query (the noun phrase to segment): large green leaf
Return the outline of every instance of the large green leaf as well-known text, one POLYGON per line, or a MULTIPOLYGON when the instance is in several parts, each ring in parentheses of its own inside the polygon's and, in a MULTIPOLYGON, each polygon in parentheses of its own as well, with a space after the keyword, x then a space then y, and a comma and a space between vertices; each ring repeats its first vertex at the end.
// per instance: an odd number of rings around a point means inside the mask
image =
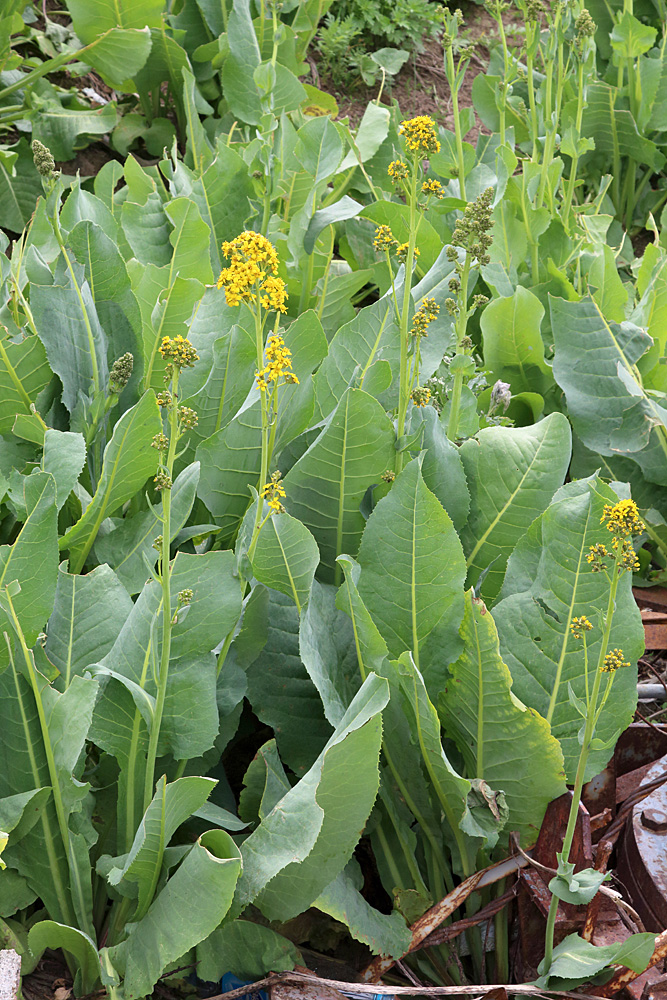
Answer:
POLYGON ((564 480, 570 460, 571 434, 567 419, 561 413, 554 413, 532 426, 521 428, 487 428, 461 446, 460 450, 471 496, 470 518, 461 535, 469 570, 469 582, 474 584, 484 570, 489 570, 481 587, 481 595, 487 599, 493 599, 500 589, 508 557, 534 519, 545 509, 564 480))
POLYGON ((321 754, 308 772, 280 801, 242 845, 243 869, 233 906, 234 916, 254 901, 269 919, 288 919, 310 906, 348 862, 375 799, 378 785, 378 759, 381 737, 381 712, 388 700, 387 681, 374 675, 365 682, 321 754), (354 782, 349 781, 349 774, 354 774, 354 782))
POLYGON ((511 297, 493 299, 482 313, 481 324, 483 339, 484 363, 495 379, 500 379, 509 383, 514 394, 524 391, 537 392, 544 395, 553 383, 553 378, 544 358, 544 344, 540 330, 544 309, 538 298, 530 291, 522 286, 518 286, 511 297))
MULTIPOLYGON (((600 617, 607 608, 609 584, 604 573, 593 573, 586 559, 590 545, 608 542, 609 535, 600 521, 605 504, 616 503, 617 497, 610 488, 594 477, 565 486, 519 542, 510 560, 499 603, 494 610, 502 657, 512 673, 514 694, 547 719, 563 750, 568 780, 573 780, 581 748, 577 737, 583 721, 567 695, 569 684, 578 698, 585 698, 585 671, 582 643, 571 636, 570 627, 573 616, 586 615, 595 627, 588 635, 588 658, 591 671, 595 669, 601 644, 600 617)), ((632 595, 630 574, 625 574, 619 583, 609 647, 623 648, 627 660, 634 664, 644 649, 644 636, 639 613, 632 595)), ((630 723, 636 701, 636 666, 618 672, 596 730, 596 737, 606 742, 630 723)), ((593 749, 589 757, 586 781, 606 766, 611 750, 593 749)))
POLYGON ((282 758, 296 774, 301 775, 310 767, 331 735, 332 728, 324 717, 319 695, 300 657, 299 634, 299 613, 291 598, 261 586, 254 589, 251 604, 247 603, 244 615, 244 631, 239 639, 247 639, 249 633, 260 648, 255 648, 242 665, 247 669, 248 685, 247 697, 256 715, 274 730, 282 758))
MULTIPOLYGON (((195 757, 211 747, 217 731, 217 712, 215 700, 215 658, 211 652, 234 628, 241 612, 241 596, 237 580, 233 575, 234 553, 218 551, 194 555, 179 552, 172 566, 171 586, 172 616, 176 610, 179 592, 187 588, 193 590, 193 599, 186 616, 173 627, 169 676, 160 741, 160 753, 170 751, 178 759, 195 757)), ((102 667, 130 680, 152 696, 156 689, 150 661, 154 655, 152 623, 161 606, 162 592, 156 581, 149 581, 138 598, 113 647, 100 663, 102 667)))
POLYGON ((664 165, 665 159, 655 143, 639 133, 636 123, 630 111, 615 107, 617 91, 606 83, 597 82, 588 87, 586 103, 582 123, 582 134, 595 140, 595 155, 603 154, 608 164, 610 157, 628 157, 632 160, 658 170, 664 165))
POLYGON ((30 284, 30 303, 38 335, 44 345, 51 369, 58 375, 63 385, 62 400, 71 414, 81 397, 89 394, 94 386, 95 364, 97 368, 99 388, 107 376, 107 342, 99 320, 88 282, 83 279, 83 268, 74 263, 73 270, 78 273, 76 285, 69 271, 62 284, 30 284), (90 328, 88 333, 86 319, 90 328))
MULTIPOLYGON (((122 520, 115 529, 98 538, 95 545, 95 554, 99 560, 111 566, 129 594, 139 593, 146 581, 147 563, 152 567, 159 556, 153 542, 162 530, 162 503, 153 509, 146 510, 122 520)), ((188 519, 195 499, 200 470, 198 462, 187 466, 175 479, 171 493, 170 519, 172 540, 176 537, 188 519)))
POLYGON ((220 923, 230 906, 241 867, 240 853, 231 837, 224 830, 210 830, 201 836, 186 855, 180 866, 156 898, 145 917, 131 926, 128 939, 111 952, 113 964, 124 964, 124 994, 128 1000, 136 1000, 149 994, 164 969, 206 938, 220 923))
POLYGON ((118 121, 118 114, 115 104, 110 102, 98 108, 92 109, 84 104, 72 107, 63 106, 58 100, 51 98, 42 99, 36 95, 33 99, 38 111, 33 124, 33 136, 49 148, 57 160, 68 160, 73 158, 77 150, 87 145, 87 137, 91 135, 103 135, 112 131, 118 121))
POLYGON ((77 971, 76 978, 77 990, 82 992, 95 990, 100 978, 100 964, 96 944, 89 936, 76 928, 49 919, 40 921, 32 926, 28 935, 28 945, 33 955, 41 955, 44 950, 48 948, 55 950, 61 949, 74 959, 77 971))
POLYGON ((211 235, 210 227, 202 219, 197 206, 192 200, 184 197, 171 200, 165 207, 165 213, 174 227, 169 238, 174 249, 170 266, 171 273, 179 275, 184 278, 195 278, 205 284, 211 284, 213 280, 213 273, 208 257, 208 251, 211 235))
POLYGON ((9 434, 13 427, 16 414, 21 413, 30 414, 30 407, 51 379, 51 372, 47 361, 44 346, 37 336, 29 336, 18 343, 11 343, 7 337, 0 337, 0 434, 9 434))
POLYGON ((364 526, 364 520, 359 508, 367 489, 378 483, 383 472, 394 465, 394 429, 381 405, 367 393, 357 389, 349 389, 344 394, 318 437, 290 471, 284 481, 287 493, 286 506, 289 512, 303 522, 313 534, 320 550, 323 576, 329 580, 339 579, 341 574, 335 562, 336 557, 343 552, 356 553, 364 526))
POLYGON ((17 154, 13 174, 5 158, 0 158, 0 201, 2 208, 0 219, 2 227, 17 233, 22 232, 32 217, 37 199, 44 193, 41 178, 34 165, 32 153, 29 143, 24 137, 12 149, 17 154))
POLYGON ((198 976, 205 981, 213 982, 220 979, 228 971, 245 981, 257 981, 271 971, 292 970, 296 964, 303 964, 303 959, 297 947, 289 940, 270 928, 251 921, 238 919, 221 925, 197 947, 197 962, 198 976))
MULTIPOLYGON (((198 423, 190 438, 194 447, 226 426, 236 414, 252 386, 257 363, 257 354, 254 334, 239 324, 233 326, 230 332, 216 339, 212 347, 210 365, 205 383, 193 394, 185 398, 185 404, 195 409, 198 415, 198 423)), ((202 348, 192 334, 190 338, 197 348, 203 361, 202 348)))
POLYGON ((413 459, 395 481, 389 494, 378 503, 368 520, 359 550, 358 561, 362 568, 358 591, 385 640, 390 654, 396 658, 406 650, 411 650, 416 664, 429 665, 430 658, 426 651, 428 640, 436 656, 444 646, 452 657, 458 646, 458 630, 463 614, 463 587, 466 572, 465 561, 460 542, 449 516, 423 481, 419 459, 413 459))
POLYGON ((315 184, 331 176, 337 171, 343 155, 343 143, 336 127, 327 115, 310 118, 298 131, 294 154, 315 184))
POLYGON ((141 325, 139 308, 131 286, 125 263, 115 243, 108 233, 93 221, 83 220, 75 225, 68 237, 68 242, 78 262, 84 266, 87 281, 90 287, 100 323, 107 335, 110 364, 125 352, 133 353, 138 375, 141 369, 138 346, 138 335, 141 325))
POLYGON ((307 610, 301 619, 299 635, 299 648, 301 657, 311 679, 320 694, 326 718, 334 726, 338 724, 345 713, 363 677, 358 664, 355 643, 361 641, 351 627, 343 605, 338 606, 335 587, 317 582, 313 583, 307 610))
POLYGON ((322 363, 315 378, 316 404, 322 417, 327 417, 357 374, 357 387, 370 391, 367 387, 378 369, 377 363, 381 361, 390 364, 392 373, 397 370, 399 353, 398 338, 393 303, 388 299, 383 299, 360 310, 354 319, 339 328, 330 343, 328 355, 322 363))
POLYGON ((565 393, 574 430, 587 447, 604 455, 627 455, 639 463, 649 479, 663 484, 667 483, 667 431, 667 411, 643 390, 635 365, 651 345, 651 339, 641 328, 629 322, 617 324, 607 320, 594 300, 588 298, 574 303, 553 297, 550 301, 555 352, 553 369, 555 378, 565 393))
POLYGON ((482 602, 469 591, 466 595, 465 612, 461 630, 465 650, 451 668, 451 676, 439 697, 438 709, 446 734, 455 740, 464 756, 468 777, 483 780, 495 791, 503 791, 509 810, 505 831, 518 831, 527 847, 535 841, 548 803, 566 791, 562 754, 557 739, 550 734, 549 724, 536 711, 523 705, 512 692, 512 678, 499 653, 497 632, 491 614, 482 602))
POLYGON ((105 868, 108 881, 121 893, 137 900, 133 921, 138 921, 146 914, 153 899, 162 867, 165 851, 177 829, 198 809, 206 802, 216 782, 212 779, 196 776, 184 777, 167 784, 164 774, 157 783, 155 794, 146 811, 139 826, 131 849, 128 854, 106 861, 105 868), (111 867, 113 861, 118 863, 111 867))
POLYGON ((64 564, 60 566, 53 610, 48 623, 46 649, 47 656, 61 674, 56 685, 66 689, 74 676, 82 674, 86 668, 107 654, 112 647, 133 606, 131 599, 115 574, 107 565, 98 566, 91 573, 82 576, 68 573, 64 564))
POLYGON ((221 536, 228 539, 235 532, 251 501, 250 485, 259 488, 259 477, 261 466, 261 404, 258 400, 231 420, 227 425, 199 445, 196 451, 196 457, 202 470, 197 493, 221 526, 221 536))
POLYGON ((97 691, 97 682, 77 677, 63 695, 49 689, 43 676, 36 674, 44 708, 43 719, 50 746, 48 755, 33 688, 22 672, 24 665, 17 659, 0 677, 0 724, 6 735, 0 747, 0 799, 57 784, 62 805, 60 822, 53 795, 42 805, 38 821, 24 833, 16 847, 11 846, 3 853, 7 864, 21 873, 35 893, 40 896, 49 914, 66 924, 76 925, 91 934, 92 892, 89 848, 96 838, 89 820, 81 811, 89 786, 80 782, 84 759, 81 755, 88 734, 97 691), (76 825, 68 828, 72 814, 77 814, 76 825))
POLYGON ((191 197, 198 207, 202 218, 211 231, 211 260, 214 271, 221 266, 220 246, 222 241, 232 239, 241 232, 250 213, 250 198, 254 196, 253 180, 242 157, 231 148, 223 136, 216 149, 216 157, 209 167, 183 193, 191 197))
MULTIPOLYGON (((149 28, 122 28, 118 27, 108 31, 87 45, 84 58, 102 77, 111 87, 122 90, 128 79, 133 77, 144 65, 151 49, 152 40, 149 28)), ((80 0, 77 6, 82 7, 80 0)))
MULTIPOLYGON (((57 566, 57 515, 55 503, 55 480, 48 473, 40 473, 27 477, 24 481, 24 492, 27 517, 13 545, 0 546, 0 589, 17 580, 22 590, 11 599, 27 642, 30 646, 34 644, 52 610, 56 588, 57 566)), ((4 642, 0 651, 0 663, 5 664, 7 655, 6 646, 4 642)), ((7 629, 7 619, 4 612, 0 611, 0 629, 7 629)))
POLYGON ((104 459, 99 483, 93 498, 80 519, 60 538, 60 547, 64 549, 89 551, 103 521, 143 487, 148 477, 155 472, 157 465, 157 451, 151 447, 152 437, 161 430, 161 420, 154 394, 148 390, 136 405, 125 412, 115 426, 112 437, 104 451, 104 459))
MULTIPOLYGON (((450 846, 457 845, 461 870, 467 875, 471 872, 474 861, 465 837, 460 828, 467 812, 467 799, 472 783, 455 772, 442 746, 440 721, 435 707, 429 697, 423 677, 415 665, 410 652, 402 653, 399 660, 389 662, 387 669, 392 681, 392 699, 394 690, 400 690, 403 712, 407 718, 413 742, 420 750, 422 759, 441 809, 449 827, 450 846)), ((396 745, 394 749, 399 756, 397 766, 400 770, 400 746, 396 745)), ((409 784, 408 789, 412 794, 413 789, 409 784)))
POLYGON ((423 425, 422 446, 425 452, 422 460, 421 471, 425 484, 436 496, 450 517, 458 532, 462 529, 467 519, 470 508, 470 497, 459 450, 447 437, 446 428, 440 420, 434 407, 413 408, 410 427, 411 433, 418 433, 419 427, 423 425))
POLYGON ((315 901, 313 905, 347 926, 355 939, 367 945, 373 954, 380 954, 399 959, 408 952, 412 936, 410 929, 401 915, 395 910, 389 914, 381 913, 370 905, 360 892, 363 885, 363 876, 356 861, 352 860, 315 901))
POLYGON ((86 459, 86 449, 85 440, 80 433, 61 431, 48 427, 44 436, 44 443, 42 463, 42 471, 52 474, 56 485, 56 503, 58 511, 62 508, 77 483, 86 459))
POLYGON ((156 28, 160 25, 164 5, 163 0, 67 0, 67 7, 72 17, 73 25, 77 35, 84 43, 91 42, 109 28, 118 27, 139 29, 147 26, 156 28))

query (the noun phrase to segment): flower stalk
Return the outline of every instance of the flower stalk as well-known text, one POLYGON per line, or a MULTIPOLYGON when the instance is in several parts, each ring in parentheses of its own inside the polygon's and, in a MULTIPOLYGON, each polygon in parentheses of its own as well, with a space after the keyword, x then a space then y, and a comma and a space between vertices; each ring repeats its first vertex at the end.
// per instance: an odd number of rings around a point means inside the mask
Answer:
MULTIPOLYGON (((602 637, 592 686, 589 690, 588 655, 585 635, 594 627, 585 615, 573 619, 570 629, 574 638, 583 640, 583 647, 586 702, 582 712, 585 722, 567 826, 559 859, 559 874, 570 862, 570 856, 587 765, 597 724, 609 696, 616 671, 629 665, 620 649, 609 649, 618 585, 622 574, 639 567, 631 540, 633 535, 643 532, 644 526, 638 515, 636 504, 631 500, 621 500, 616 505, 606 505, 601 521, 613 535, 611 552, 601 543, 591 546, 587 558, 593 572, 604 572, 610 583, 606 610, 602 619, 602 637), (607 675, 604 690, 600 696, 603 675, 607 675), (607 562, 612 559, 611 571, 607 570, 607 562)), ((543 975, 548 975, 553 959, 554 935, 559 899, 553 892, 548 913, 545 937, 545 955, 541 970, 543 975)))

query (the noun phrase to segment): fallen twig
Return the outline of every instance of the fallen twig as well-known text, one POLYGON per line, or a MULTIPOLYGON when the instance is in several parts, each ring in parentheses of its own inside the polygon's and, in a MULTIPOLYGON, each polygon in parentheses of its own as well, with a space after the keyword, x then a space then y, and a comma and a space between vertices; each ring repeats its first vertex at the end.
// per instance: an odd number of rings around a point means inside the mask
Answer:
POLYGON ((290 982, 307 983, 315 987, 324 986, 341 991, 372 995, 398 996, 413 995, 439 997, 462 995, 484 995, 493 990, 504 990, 511 995, 526 995, 543 998, 558 996, 572 998, 572 1000, 593 1000, 592 994, 551 989, 546 990, 529 983, 510 985, 502 985, 494 984, 486 986, 472 985, 459 985, 439 987, 409 986, 387 986, 383 984, 350 983, 297 972, 283 972, 272 974, 263 979, 231 991, 207 999, 210 1000, 237 1000, 241 997, 256 994, 260 991, 278 984, 290 982))
MULTIPOLYGON (((477 889, 495 883, 528 864, 525 858, 514 856, 499 862, 471 875, 457 886, 453 891, 432 907, 411 926, 412 940, 407 953, 415 951, 428 936, 477 889)), ((366 982, 377 982, 395 965, 395 960, 386 956, 377 956, 367 967, 362 974, 366 982)))

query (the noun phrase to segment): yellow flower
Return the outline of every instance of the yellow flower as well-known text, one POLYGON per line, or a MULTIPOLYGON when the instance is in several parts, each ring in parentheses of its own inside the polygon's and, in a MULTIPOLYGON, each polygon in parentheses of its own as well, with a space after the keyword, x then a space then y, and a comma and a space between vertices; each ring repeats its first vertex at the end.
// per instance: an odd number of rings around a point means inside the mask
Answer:
POLYGON ((373 243, 374 249, 378 252, 382 252, 389 251, 392 246, 396 245, 396 241, 389 226, 385 225, 381 225, 376 228, 373 243))
POLYGON ((277 471, 271 475, 271 481, 263 486, 260 492, 260 496, 266 500, 272 514, 286 512, 281 500, 286 497, 286 493, 281 481, 281 473, 277 471))
POLYGON ((622 499, 612 506, 606 504, 600 523, 606 523, 608 530, 616 536, 621 538, 639 534, 645 529, 644 523, 639 516, 636 503, 630 499, 622 499))
POLYGON ((430 298, 424 298, 413 318, 411 332, 415 336, 426 337, 428 325, 437 318, 439 311, 439 307, 434 299, 430 298))
POLYGON ((282 312, 286 311, 285 303, 287 298, 284 282, 278 276, 278 258, 276 250, 269 240, 261 234, 251 231, 245 231, 231 241, 225 241, 222 245, 222 252, 230 261, 229 265, 221 271, 217 284, 218 289, 224 287, 226 302, 232 308, 243 302, 250 305, 257 301, 257 295, 263 308, 282 312))
POLYGON ((570 628, 573 636, 577 639, 581 639, 584 632, 592 630, 593 626, 586 616, 581 616, 573 618, 570 628))
POLYGON ((606 654, 601 669, 604 672, 613 672, 620 668, 629 667, 630 663, 624 659, 624 654, 622 649, 616 648, 606 654))
POLYGON ((423 182, 422 187, 422 193, 428 196, 433 195, 440 199, 444 198, 444 191, 441 182, 432 178, 423 182))
POLYGON ((285 313, 287 296, 285 283, 281 278, 270 275, 265 278, 261 285, 260 304, 267 310, 272 309, 279 312, 285 313))
POLYGON ((262 391, 266 391, 272 384, 278 384, 280 379, 284 379, 281 384, 299 384, 298 378, 291 370, 291 352, 285 345, 283 338, 278 335, 274 334, 268 338, 265 354, 266 365, 262 369, 255 373, 258 388, 262 391))
POLYGON ((407 165, 399 160, 390 162, 388 169, 388 175, 396 182, 407 179, 409 175, 409 171, 407 165))
MULTIPOLYGON (((407 261, 409 244, 407 242, 397 245, 395 253, 400 264, 405 264, 407 261)), ((415 246, 413 252, 415 261, 420 255, 419 248, 415 246)))
POLYGON ((403 121, 398 132, 405 137, 406 145, 411 152, 423 155, 431 155, 440 151, 440 143, 438 139, 434 121, 428 116, 419 116, 403 121))
POLYGON ((199 360, 199 356, 189 340, 179 335, 173 338, 167 337, 163 337, 159 349, 163 359, 169 360, 180 369, 194 367, 194 363, 199 360))
POLYGON ((609 557, 610 555, 604 544, 599 543, 589 547, 589 552, 586 558, 587 562, 591 565, 592 572, 599 572, 605 569, 604 559, 609 557))

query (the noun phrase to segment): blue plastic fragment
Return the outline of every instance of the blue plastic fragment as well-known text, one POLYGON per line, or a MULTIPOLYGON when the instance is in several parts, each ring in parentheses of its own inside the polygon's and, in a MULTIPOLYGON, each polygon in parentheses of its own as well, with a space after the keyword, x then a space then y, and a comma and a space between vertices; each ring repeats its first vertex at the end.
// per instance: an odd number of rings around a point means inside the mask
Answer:
MULTIPOLYGON (((222 977, 221 984, 221 992, 224 993, 246 986, 252 985, 251 981, 243 981, 231 973, 227 973, 222 977)), ((339 990, 343 995, 351 1000, 395 1000, 394 995, 380 994, 363 994, 345 990, 339 990)), ((239 1000, 253 1000, 253 997, 259 996, 260 1000, 269 1000, 268 994, 266 990, 261 990, 257 993, 243 995, 239 1000)))

